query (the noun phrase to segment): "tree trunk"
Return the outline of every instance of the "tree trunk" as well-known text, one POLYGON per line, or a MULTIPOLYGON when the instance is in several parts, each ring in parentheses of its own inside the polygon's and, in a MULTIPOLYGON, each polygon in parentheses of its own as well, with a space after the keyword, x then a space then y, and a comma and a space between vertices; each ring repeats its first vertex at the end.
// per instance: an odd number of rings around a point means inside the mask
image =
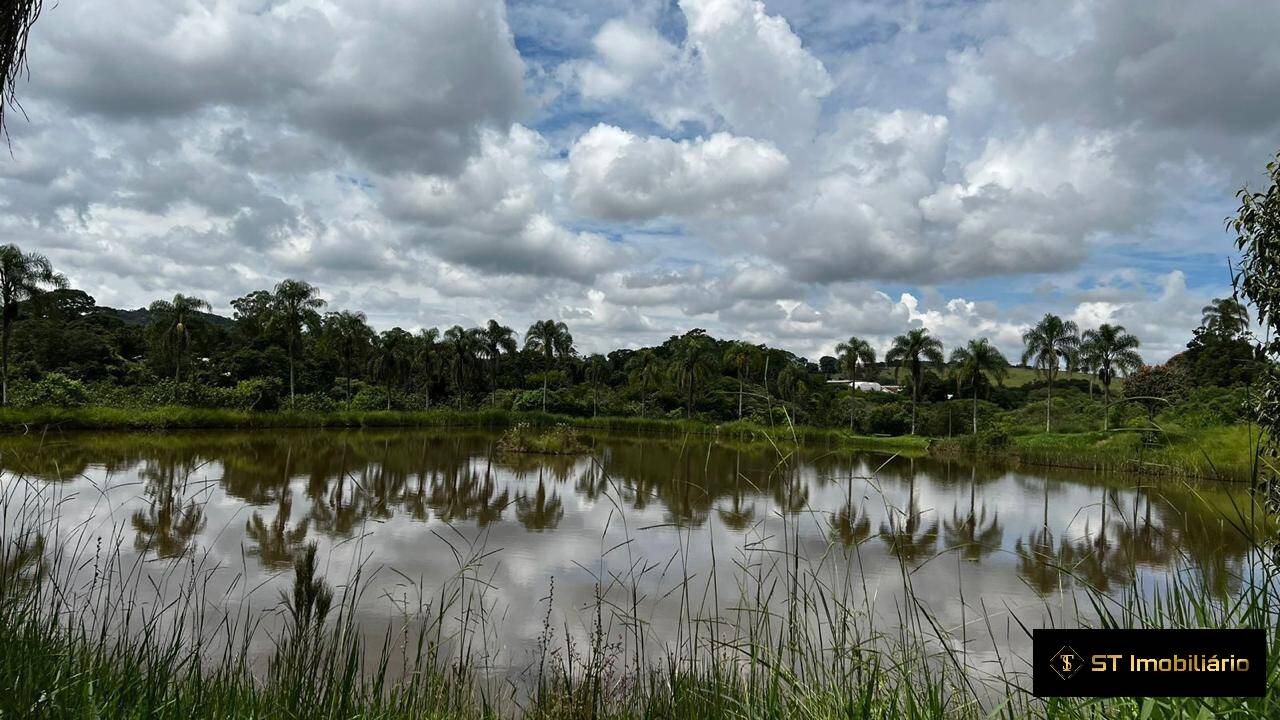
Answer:
POLYGON ((769 393, 768 382, 769 355, 766 352, 766 358, 763 376, 763 383, 766 399, 769 425, 772 426, 772 412, 771 397, 769 393))
POLYGON ((744 385, 743 373, 740 370, 739 375, 739 393, 737 413, 737 417, 740 421, 742 418, 744 385))
POLYGON ((1052 388, 1053 382, 1051 376, 1048 382, 1048 394, 1046 404, 1046 433, 1050 433, 1050 418, 1052 399, 1052 388))
POLYGON ((1109 382, 1104 384, 1104 432, 1109 431, 1109 382))
POLYGON ((549 360, 544 363, 544 374, 542 392, 542 412, 546 413, 547 403, 547 383, 550 363, 549 360))
POLYGON ((0 341, 0 405, 7 406, 8 402, 7 398, 8 376, 8 361, 11 332, 11 321, 7 318, 7 312, 3 322, 2 338, 0 341))
POLYGON ((977 419, 978 413, 978 398, 976 378, 975 377, 973 396, 973 432, 976 438, 978 431, 978 423, 977 419))
POLYGON ((691 419, 691 411, 693 399, 694 387, 694 383, 692 374, 689 379, 687 396, 686 413, 687 419, 691 419))
POLYGON ((919 379, 917 378, 915 373, 913 373, 912 401, 911 430, 911 435, 916 435, 916 414, 918 399, 919 379))
POLYGON ((289 355, 289 374, 290 396, 290 403, 293 404, 295 397, 295 384, 294 361, 292 345, 291 344, 289 355))
POLYGON ((350 412, 351 394, 351 364, 350 353, 345 354, 344 371, 346 376, 345 381, 346 405, 346 409, 350 412))

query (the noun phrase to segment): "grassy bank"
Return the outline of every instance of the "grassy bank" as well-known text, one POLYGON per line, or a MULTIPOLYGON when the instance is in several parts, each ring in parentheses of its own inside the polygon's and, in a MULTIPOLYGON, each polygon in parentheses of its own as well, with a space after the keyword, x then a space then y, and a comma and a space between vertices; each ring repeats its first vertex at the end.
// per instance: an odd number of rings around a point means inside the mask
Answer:
POLYGON ((496 409, 471 411, 435 410, 420 412, 390 411, 363 411, 320 413, 275 412, 265 413, 166 406, 148 409, 125 409, 104 407, 0 409, 0 433, 41 433, 76 430, 134 430, 316 428, 430 428, 463 427, 505 428, 523 423, 535 427, 569 425, 579 428, 668 435, 716 435, 750 441, 823 443, 896 452, 922 454, 928 449, 929 439, 918 437, 867 437, 835 429, 785 426, 768 427, 750 422, 711 423, 678 419, 604 416, 589 418, 542 413, 525 413, 496 409))
POLYGON ((521 413, 498 409, 459 412, 445 409, 422 412, 370 411, 319 413, 281 412, 263 413, 167 406, 150 409, 126 409, 101 407, 0 409, 0 432, 30 434, 75 430, 136 430, 308 428, 444 428, 453 427, 506 428, 521 424, 540 429, 564 425, 580 428, 661 435, 711 435, 749 442, 837 446, 920 456, 926 454, 984 454, 1029 464, 1094 470, 1234 480, 1250 478, 1257 432, 1242 424, 1184 430, 1176 427, 1145 431, 1128 428, 1107 432, 1038 433, 1012 436, 1001 446, 975 449, 967 437, 932 439, 917 436, 873 437, 853 434, 846 430, 800 426, 765 426, 751 422, 708 423, 695 420, 606 416, 587 418, 541 413, 521 413))
MULTIPOLYGON (((483 557, 459 555, 457 577, 441 588, 415 588, 426 599, 399 609, 385 628, 360 627, 355 610, 366 601, 362 576, 326 579, 313 549, 302 552, 294 565, 292 591, 254 606, 207 595, 201 558, 125 561, 117 550, 74 527, 65 527, 42 506, 18 504, 11 481, 3 498, 5 524, 0 570, 0 717, 199 718, 605 718, 1018 718, 1248 718, 1280 716, 1280 574, 1262 543, 1254 544, 1257 571, 1232 598, 1211 600, 1190 573, 1174 573, 1152 592, 1131 588, 1087 595, 1100 627, 1265 628, 1269 650, 1267 695, 1260 698, 1034 699, 1024 662, 1017 657, 969 658, 965 633, 982 633, 983 621, 970 630, 943 628, 911 589, 911 566, 900 566, 906 594, 891 627, 880 626, 868 610, 864 577, 836 578, 814 558, 843 553, 841 567, 855 568, 856 548, 783 548, 757 554, 746 544, 736 616, 707 618, 694 606, 678 620, 684 640, 654 656, 644 652, 648 623, 638 607, 618 600, 641 588, 644 569, 611 579, 622 591, 581 608, 578 619, 592 627, 585 645, 558 636, 549 612, 535 655, 517 677, 494 679, 483 639, 495 615, 485 612, 483 557), (252 656, 250 639, 268 634, 273 640, 266 658, 252 656), (150 588, 167 588, 164 603, 147 599, 150 588)), ((689 595, 702 591, 705 582, 677 566, 675 586, 689 595)), ((1009 620, 1000 609, 983 610, 986 631, 1009 620)))
POLYGON ((1013 436, 997 447, 976 446, 968 437, 935 441, 931 447, 933 454, 993 456, 1028 465, 1075 468, 1098 471, 1201 478, 1246 482, 1252 475, 1258 440, 1258 428, 1245 425, 1231 425, 1190 430, 1172 429, 1143 430, 1127 428, 1109 432, 1041 433, 1013 436))

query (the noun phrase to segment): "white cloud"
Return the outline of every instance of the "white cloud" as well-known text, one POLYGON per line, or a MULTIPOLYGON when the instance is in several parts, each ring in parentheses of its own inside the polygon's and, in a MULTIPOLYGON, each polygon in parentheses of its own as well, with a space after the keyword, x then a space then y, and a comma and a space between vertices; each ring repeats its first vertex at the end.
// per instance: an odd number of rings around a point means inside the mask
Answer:
POLYGON ((680 0, 680 6, 687 19, 689 44, 696 50, 701 69, 705 75, 711 104, 736 133, 774 142, 785 149, 808 143, 816 127, 822 101, 832 88, 831 80, 823 64, 808 52, 783 18, 768 14, 763 3, 756 0, 680 0))
POLYGON ((654 137, 643 138, 615 126, 597 125, 578 139, 569 153, 569 190, 576 207, 586 213, 603 218, 629 220, 674 215, 718 214, 760 208, 783 184, 789 165, 787 158, 771 144, 720 133, 705 139, 678 142, 654 137))

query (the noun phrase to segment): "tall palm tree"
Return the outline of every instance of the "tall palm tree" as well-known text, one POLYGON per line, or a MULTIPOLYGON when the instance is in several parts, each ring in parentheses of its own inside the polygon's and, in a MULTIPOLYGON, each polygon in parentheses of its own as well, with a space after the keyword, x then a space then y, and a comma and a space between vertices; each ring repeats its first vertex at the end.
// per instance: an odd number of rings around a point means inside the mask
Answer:
POLYGON ((692 408, 698 385, 710 376, 710 343, 704 331, 697 329, 685 334, 676 344, 669 372, 678 387, 686 390, 686 418, 692 418, 692 408))
POLYGON ((1249 321, 1249 314, 1245 306, 1234 298, 1215 298, 1207 305, 1202 308, 1202 326, 1211 333, 1219 336, 1231 338, 1243 333, 1248 327, 1249 321))
POLYGON ((909 371, 912 381, 912 398, 911 435, 916 434, 916 411, 919 398, 919 389, 922 381, 925 364, 932 364, 936 366, 944 365, 943 346, 940 340, 931 336, 927 328, 916 328, 894 338, 892 346, 885 356, 885 364, 896 364, 899 370, 905 366, 909 371))
POLYGON ((540 353, 544 359, 542 394, 542 411, 546 411, 548 375, 557 359, 563 359, 573 354, 573 339, 565 322, 549 319, 534 322, 525 334, 525 349, 540 353))
POLYGON ((651 392, 661 381, 662 377, 660 365, 652 349, 644 349, 636 353, 627 363, 628 378, 631 383, 640 387, 642 399, 642 415, 647 416, 647 408, 651 392))
POLYGON ((389 412, 392 408, 392 395, 394 387, 403 381, 411 360, 413 337, 409 332, 398 327, 380 333, 374 346, 372 367, 373 375, 383 382, 386 398, 386 408, 389 412))
POLYGON ((950 359, 951 364, 956 366, 957 377, 963 382, 969 382, 972 386, 972 410, 973 434, 978 433, 978 388, 980 378, 984 375, 1001 383, 1008 374, 1008 362, 999 350, 988 342, 986 338, 969 340, 968 346, 953 350, 950 359))
POLYGON ((514 354, 517 350, 516 334, 512 328, 502 325, 491 318, 481 332, 484 352, 491 365, 491 404, 495 402, 498 377, 499 365, 501 356, 514 354))
POLYGON ((737 418, 741 420, 743 413, 744 384, 746 376, 750 374, 750 367, 758 353, 758 348, 747 343, 739 341, 734 343, 725 354, 725 362, 735 369, 739 384, 737 418))
POLYGON ((153 326, 160 329, 162 335, 174 348, 175 370, 174 381, 179 383, 182 354, 184 350, 189 347, 191 324, 196 312, 203 310, 207 312, 212 308, 206 300, 177 293, 171 301, 159 300, 152 303, 148 309, 152 319, 153 326))
POLYGON ((809 394, 809 378, 808 373, 803 363, 788 363, 778 375, 777 382, 780 397, 792 405, 792 415, 798 424, 803 405, 809 394))
POLYGON ((1051 431, 1051 412, 1053 384, 1057 377, 1063 360, 1076 352, 1079 346, 1079 330, 1075 322, 1062 320, 1059 316, 1048 313, 1035 326, 1024 332, 1022 337, 1025 348, 1022 358, 1023 363, 1033 362, 1037 370, 1047 381, 1048 393, 1046 404, 1046 433, 1051 431))
POLYGON ((853 431, 854 417, 853 399, 856 393, 857 370, 860 365, 866 371, 876 362, 875 351, 868 342, 852 335, 847 341, 839 343, 835 349, 837 357, 843 371, 847 376, 850 382, 850 431, 853 431))
MULTIPOLYGON (((62 288, 67 286, 66 277, 54 272, 48 258, 38 253, 24 253, 16 244, 0 245, 0 305, 2 309, 2 329, 0 341, 0 405, 7 405, 9 351, 13 324, 17 316, 19 304, 43 292, 45 287, 62 288)), ((7 59, 1 55, 10 49, 0 45, 0 63, 7 59)), ((0 43, 4 42, 9 30, 0 31, 0 43)), ((18 2, 20 16, 24 4, 18 2)), ((0 76, 0 81, 8 80, 6 76, 0 76)))
POLYGON ((438 341, 440 334, 437 328, 424 328, 419 331, 415 338, 412 366, 414 371, 422 380, 424 392, 424 408, 430 410, 430 387, 436 373, 436 362, 439 351, 438 341))
POLYGON ((352 377, 354 373, 354 363, 368 351, 374 340, 375 334, 368 324, 365 314, 361 312, 342 311, 327 314, 322 323, 322 336, 338 355, 345 379, 346 406, 350 409, 352 377))
POLYGON ((1104 431, 1109 429, 1109 406, 1110 386, 1115 374, 1127 375, 1142 367, 1143 361, 1137 349, 1140 345, 1139 340, 1120 325, 1101 324, 1098 329, 1084 332, 1079 350, 1089 366, 1095 368, 1097 376, 1104 389, 1104 431))
POLYGON ((286 279, 275 286, 272 302, 273 321, 285 337, 289 369, 289 387, 291 404, 295 397, 295 357, 300 354, 304 329, 317 327, 320 319, 318 310, 326 305, 325 301, 317 296, 317 288, 304 281, 286 279))
POLYGON ((446 331, 443 338, 445 347, 447 348, 455 387, 457 409, 461 410, 467 374, 484 347, 483 331, 477 328, 465 329, 457 324, 446 331))
POLYGON ((593 412, 593 418, 598 413, 598 393, 601 383, 602 378, 604 378, 607 370, 607 360, 604 355, 596 353, 591 355, 587 360, 586 367, 586 373, 587 379, 592 388, 593 412))

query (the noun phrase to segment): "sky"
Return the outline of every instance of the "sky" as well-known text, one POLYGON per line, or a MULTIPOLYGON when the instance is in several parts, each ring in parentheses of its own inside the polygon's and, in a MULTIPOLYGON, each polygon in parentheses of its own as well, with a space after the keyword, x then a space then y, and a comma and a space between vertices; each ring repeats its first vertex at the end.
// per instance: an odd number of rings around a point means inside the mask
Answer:
POLYGON ((715 335, 769 343, 815 359, 854 334, 883 352, 894 335, 925 325, 949 348, 985 336, 1016 359, 1022 330, 1049 311, 1088 327, 1119 322, 1140 338, 1148 362, 1161 362, 1185 346, 1207 300, 1229 293, 1232 240, 1223 227, 1241 185, 1257 182, 1280 144, 1280 3, 1245 1, 1014 0, 985 2, 814 0, 75 0, 47 5, 29 40, 30 80, 18 88, 24 113, 10 117, 11 155, 0 154, 0 239, 40 252, 103 305, 132 308, 178 293, 200 296, 228 315, 233 298, 293 276, 316 284, 333 309, 363 310, 378 329, 481 324, 492 316, 522 332, 534 318, 564 319, 583 352, 649 345, 698 326, 715 335))

